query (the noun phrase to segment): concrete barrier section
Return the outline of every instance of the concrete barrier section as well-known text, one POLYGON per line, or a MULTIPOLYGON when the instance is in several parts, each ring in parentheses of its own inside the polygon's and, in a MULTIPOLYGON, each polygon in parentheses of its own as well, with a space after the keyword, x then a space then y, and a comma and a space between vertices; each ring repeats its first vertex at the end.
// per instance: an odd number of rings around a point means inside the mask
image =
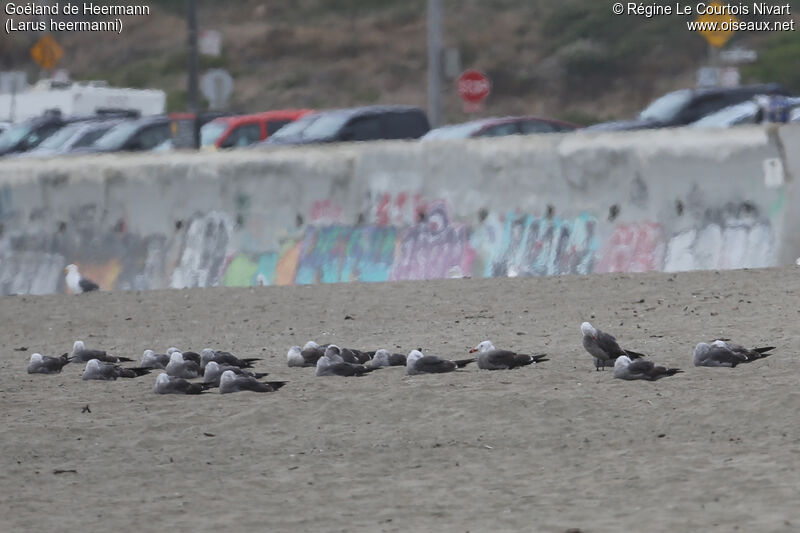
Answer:
POLYGON ((800 255, 796 202, 800 129, 770 126, 712 130, 672 129, 640 132, 579 134, 442 142, 395 142, 206 154, 171 154, 77 158, 38 162, 6 160, 0 163, 0 294, 65 292, 63 267, 72 262, 104 289, 134 290, 214 286, 273 285, 459 277, 526 276, 756 267, 790 264, 800 255))

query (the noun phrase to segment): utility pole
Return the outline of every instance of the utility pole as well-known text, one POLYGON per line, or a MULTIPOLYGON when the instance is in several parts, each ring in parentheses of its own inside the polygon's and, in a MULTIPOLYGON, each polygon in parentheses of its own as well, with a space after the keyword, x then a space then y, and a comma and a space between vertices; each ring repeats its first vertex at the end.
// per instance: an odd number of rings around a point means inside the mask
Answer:
POLYGON ((441 121, 442 64, 442 59, 441 0, 427 0, 428 58, 428 117, 432 128, 439 126, 441 121))
POLYGON ((200 145, 200 126, 199 119, 200 112, 198 94, 198 57, 197 26, 196 0, 187 0, 188 45, 188 90, 189 110, 194 116, 192 123, 192 128, 193 148, 198 149, 200 145))

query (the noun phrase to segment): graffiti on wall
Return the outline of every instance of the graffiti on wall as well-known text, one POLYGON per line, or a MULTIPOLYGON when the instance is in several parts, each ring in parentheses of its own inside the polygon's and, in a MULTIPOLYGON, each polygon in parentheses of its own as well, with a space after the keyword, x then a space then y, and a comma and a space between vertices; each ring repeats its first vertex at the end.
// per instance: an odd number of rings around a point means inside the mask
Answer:
POLYGON ((608 237, 601 237, 599 220, 587 212, 573 218, 560 218, 551 213, 483 212, 472 221, 454 219, 446 200, 425 200, 415 193, 376 194, 363 221, 344 223, 342 207, 330 200, 315 202, 310 213, 264 212, 264 218, 252 209, 242 221, 222 211, 199 213, 177 225, 168 233, 143 236, 130 233, 124 217, 114 221, 106 231, 82 218, 69 219, 55 233, 33 230, 0 233, 0 294, 64 292, 63 269, 68 262, 78 263, 84 275, 95 278, 103 288, 122 290, 222 286, 282 285, 336 282, 410 280, 456 277, 539 276, 551 275, 756 267, 774 265, 774 236, 769 220, 749 211, 713 210, 696 227, 668 236, 660 224, 650 221, 618 223, 608 228, 608 237), (286 224, 275 232, 275 217, 286 224))
POLYGON ((664 232, 659 224, 652 222, 644 222, 642 223, 630 223, 620 224, 615 227, 610 237, 604 245, 602 255, 594 272, 599 273, 622 272, 643 272, 661 269, 664 261, 665 241, 664 232))

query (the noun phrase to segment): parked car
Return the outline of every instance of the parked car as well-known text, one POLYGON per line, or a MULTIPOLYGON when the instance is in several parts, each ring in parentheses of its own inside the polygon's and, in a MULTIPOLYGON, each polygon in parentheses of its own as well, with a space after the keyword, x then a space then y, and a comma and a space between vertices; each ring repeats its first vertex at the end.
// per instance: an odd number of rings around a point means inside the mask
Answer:
POLYGON ((97 139, 89 146, 75 150, 71 153, 93 153, 127 151, 144 151, 153 149, 171 136, 170 119, 165 115, 156 115, 122 122, 111 128, 103 135, 97 139))
POLYGON ((66 154, 76 149, 89 146, 96 140, 107 132, 112 127, 123 121, 119 119, 109 120, 91 120, 75 122, 64 126, 48 137, 34 148, 17 156, 21 158, 39 158, 66 154))
POLYGON ((266 140, 266 144, 297 144, 363 141, 386 139, 416 139, 428 132, 430 128, 426 113, 417 107, 405 106, 369 106, 325 111, 308 114, 280 129, 266 140))
POLYGON ((246 146, 266 139, 287 124, 299 118, 312 112, 312 110, 304 109, 297 110, 293 109, 275 110, 255 114, 231 116, 217 118, 205 124, 201 129, 201 145, 205 147, 226 148, 246 146))
POLYGON ((40 143, 59 129, 64 126, 67 122, 58 112, 48 112, 41 116, 29 119, 11 126, 0 135, 0 155, 4 155, 16 153, 24 152, 36 147, 40 143))
POLYGON ((579 127, 577 125, 557 120, 527 116, 497 118, 485 118, 458 124, 448 125, 433 129, 423 136, 421 140, 460 139, 482 137, 493 137, 511 135, 523 135, 541 133, 549 133, 573 131, 579 127))
POLYGON ((14 125, 0 135, 0 155, 25 152, 37 147, 43 141, 66 125, 73 123, 104 118, 120 118, 136 116, 135 112, 110 110, 106 112, 99 112, 93 115, 73 116, 64 116, 57 110, 52 110, 40 116, 29 119, 14 125))
POLYGON ((759 95, 752 99, 720 110, 710 114, 690 124, 691 127, 701 127, 722 128, 745 124, 758 124, 764 122, 786 122, 791 121, 791 114, 800 109, 800 98, 786 98, 782 96, 774 97, 759 95))
POLYGON ((635 120, 602 123, 589 126, 586 130, 605 130, 609 131, 646 129, 686 125, 696 121, 705 116, 726 107, 740 103, 761 94, 768 95, 790 95, 791 93, 779 85, 775 84, 761 84, 727 88, 689 89, 682 89, 668 93, 655 100, 643 110, 635 120))

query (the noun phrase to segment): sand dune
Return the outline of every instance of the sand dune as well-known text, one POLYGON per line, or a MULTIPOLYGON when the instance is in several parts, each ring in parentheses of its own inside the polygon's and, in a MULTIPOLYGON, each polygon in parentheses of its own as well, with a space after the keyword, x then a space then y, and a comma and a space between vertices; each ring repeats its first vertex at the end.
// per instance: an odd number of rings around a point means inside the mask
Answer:
POLYGON ((0 394, 4 426, 0 449, 0 511, 8 531, 122 531, 171 530, 215 531, 230 525, 232 531, 565 531, 574 527, 586 532, 649 531, 792 531, 800 527, 796 493, 800 482, 800 428, 795 422, 800 403, 799 269, 790 268, 743 271, 275 287, 4 297, 0 299, 0 394), (82 365, 68 365, 59 376, 25 374, 30 352, 59 356, 77 340, 138 360, 144 348, 227 349, 243 357, 264 357, 254 369, 290 383, 276 393, 189 396, 158 396, 151 391, 157 374, 114 382, 81 382, 82 365), (361 378, 315 378, 313 368, 287 368, 286 348, 310 339, 366 349, 385 348, 406 353, 414 347, 444 357, 463 358, 480 340, 491 339, 497 347, 550 354, 549 362, 509 371, 480 371, 472 365, 456 373, 408 377, 400 367, 383 369, 361 378), (686 372, 654 383, 613 380, 611 369, 598 373, 582 347, 579 326, 584 319, 616 335, 623 345, 686 372), (774 356, 734 369, 691 367, 691 351, 698 341, 728 336, 745 345, 777 345, 774 356))

